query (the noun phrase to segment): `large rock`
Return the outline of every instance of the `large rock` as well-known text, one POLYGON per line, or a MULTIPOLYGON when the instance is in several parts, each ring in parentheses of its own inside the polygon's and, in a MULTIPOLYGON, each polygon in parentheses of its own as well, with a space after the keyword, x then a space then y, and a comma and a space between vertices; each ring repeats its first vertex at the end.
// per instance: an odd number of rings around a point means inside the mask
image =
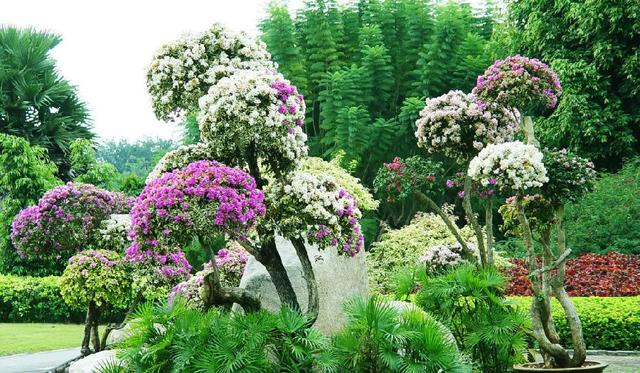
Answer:
MULTIPOLYGON (((367 296, 368 287, 367 270, 364 252, 352 257, 338 255, 336 251, 328 249, 320 251, 315 245, 307 245, 308 254, 313 266, 315 277, 318 284, 319 310, 318 318, 314 326, 326 334, 333 334, 342 328, 346 321, 343 309, 344 302, 356 296, 367 296)), ((250 257, 239 286, 246 289, 258 295, 264 309, 274 312, 279 311, 281 304, 275 288, 265 267, 254 258, 250 257)), ((276 237, 276 246, 286 269, 303 311, 307 310, 308 296, 306 284, 302 276, 302 267, 291 242, 281 237, 276 237)))
POLYGON ((106 350, 100 352, 94 353, 74 362, 69 366, 68 371, 70 373, 93 373, 97 371, 101 367, 110 362, 117 362, 116 354, 116 350, 106 350))

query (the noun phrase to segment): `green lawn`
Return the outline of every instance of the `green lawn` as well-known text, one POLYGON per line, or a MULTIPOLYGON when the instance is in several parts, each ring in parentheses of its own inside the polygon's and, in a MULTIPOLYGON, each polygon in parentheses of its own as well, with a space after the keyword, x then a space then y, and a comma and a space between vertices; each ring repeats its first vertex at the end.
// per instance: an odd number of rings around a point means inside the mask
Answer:
POLYGON ((58 349, 74 347, 80 347, 82 339, 84 326, 77 324, 59 324, 37 323, 0 323, 0 355, 5 355, 29 352, 34 352, 58 349))

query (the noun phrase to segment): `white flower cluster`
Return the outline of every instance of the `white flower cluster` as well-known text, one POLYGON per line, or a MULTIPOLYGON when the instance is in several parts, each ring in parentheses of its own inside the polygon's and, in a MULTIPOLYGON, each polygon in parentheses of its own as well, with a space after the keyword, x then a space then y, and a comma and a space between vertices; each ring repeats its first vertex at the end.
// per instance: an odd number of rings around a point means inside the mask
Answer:
POLYGON ((305 104, 303 98, 281 75, 274 72, 243 70, 238 70, 235 74, 222 79, 215 85, 210 88, 209 93, 200 99, 200 110, 197 118, 199 125, 202 139, 214 148, 219 160, 229 164, 237 164, 236 158, 244 158, 247 147, 252 143, 256 146, 255 150, 270 167, 277 169, 287 169, 307 155, 306 136, 302 128, 305 115, 305 104))
POLYGON ((257 42, 243 33, 235 34, 228 31, 219 24, 215 24, 205 32, 194 35, 185 35, 181 39, 165 45, 156 53, 147 73, 147 87, 151 95, 154 111, 159 119, 167 120, 173 114, 197 108, 197 100, 205 94, 210 86, 214 84, 222 77, 227 76, 237 69, 256 69, 273 68, 274 64, 270 60, 270 56, 263 43, 257 42))
POLYGON ((101 222, 100 234, 98 237, 98 247, 101 249, 122 253, 131 243, 128 237, 128 234, 131 228, 131 220, 129 214, 112 214, 110 218, 101 222))
POLYGON ((472 94, 466 94, 458 90, 454 90, 436 98, 427 99, 426 104, 416 122, 417 128, 416 135, 419 146, 424 148, 430 153, 440 153, 461 163, 466 162, 488 144, 511 141, 518 130, 519 120, 519 114, 494 105, 490 106, 476 104, 477 98, 472 94))
POLYGON ((185 145, 166 153, 160 160, 146 178, 146 184, 159 177, 164 173, 183 168, 193 162, 200 160, 216 160, 216 155, 215 151, 212 147, 205 143, 197 143, 199 144, 185 145))
POLYGON ((428 273, 431 274, 437 274, 447 269, 458 265, 467 262, 463 257, 462 247, 458 242, 453 245, 441 244, 429 247, 419 259, 419 263, 424 264, 428 273))
POLYGON ((281 234, 288 238, 301 237, 306 233, 310 242, 318 244, 320 248, 331 247, 336 247, 339 252, 353 256, 363 248, 363 239, 358 220, 362 216, 353 197, 343 189, 339 188, 334 177, 320 174, 315 175, 305 171, 296 171, 291 174, 287 184, 275 184, 270 186, 267 192, 267 198, 274 203, 269 212, 272 220, 281 234))
POLYGON ((504 191, 522 191, 541 186, 548 181, 545 167, 542 161, 543 155, 535 146, 516 141, 499 144, 491 144, 484 148, 469 164, 468 175, 474 180, 485 186, 489 185, 491 181, 497 180, 497 185, 504 191))

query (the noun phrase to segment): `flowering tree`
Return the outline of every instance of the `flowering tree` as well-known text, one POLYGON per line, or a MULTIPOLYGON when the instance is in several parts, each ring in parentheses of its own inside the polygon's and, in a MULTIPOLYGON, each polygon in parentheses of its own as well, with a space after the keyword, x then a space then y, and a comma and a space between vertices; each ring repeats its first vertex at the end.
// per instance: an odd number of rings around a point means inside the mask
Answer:
MULTIPOLYGON (((275 235, 280 234, 291 240, 300 259, 309 292, 308 311, 314 314, 318 311, 317 291, 312 268, 305 246, 305 239, 324 248, 335 248, 340 254, 353 255, 362 249, 363 241, 358 222, 360 212, 352 196, 331 177, 301 170, 300 165, 307 155, 306 136, 302 129, 305 112, 304 100, 295 87, 275 71, 263 46, 215 27, 200 35, 183 38, 162 48, 149 69, 148 86, 159 118, 166 118, 168 112, 198 111, 197 118, 203 142, 167 155, 153 173, 159 177, 149 182, 133 208, 134 241, 141 251, 168 252, 177 250, 196 235, 205 248, 213 235, 223 235, 238 242, 267 269, 283 304, 299 308, 298 301, 275 244, 275 235), (184 50, 204 52, 182 54, 175 52, 184 50)), ((206 305, 236 302, 248 310, 261 306, 256 297, 243 289, 222 287, 216 262, 212 260, 212 273, 204 275, 206 305)))
POLYGON ((82 249, 99 248, 101 223, 109 218, 113 214, 128 213, 131 201, 121 193, 114 193, 101 189, 89 184, 75 183, 70 182, 65 185, 55 187, 44 194, 37 204, 22 210, 15 218, 12 224, 12 241, 20 257, 24 258, 35 256, 48 259, 54 262, 63 263, 72 255, 82 249))
POLYGON ((94 351, 98 352, 105 347, 106 337, 100 340, 98 328, 99 320, 99 311, 108 305, 124 305, 128 299, 130 279, 126 270, 120 261, 120 257, 116 252, 105 250, 85 250, 71 257, 61 279, 60 291, 66 303, 76 307, 87 307, 84 335, 81 350, 86 356, 90 351, 90 340, 93 339, 94 351))
POLYGON ((516 55, 507 57, 503 60, 498 60, 486 70, 484 74, 478 77, 476 86, 472 91, 480 100, 481 104, 498 104, 504 107, 516 110, 523 114, 521 124, 527 142, 539 146, 534 134, 532 115, 538 114, 555 109, 557 105, 558 98, 563 92, 557 74, 546 64, 537 59, 516 55))
MULTIPOLYGON (((515 110, 508 110, 496 103, 480 103, 475 95, 456 91, 451 91, 441 96, 428 99, 416 122, 417 128, 416 135, 418 146, 424 149, 430 154, 440 154, 454 161, 465 171, 472 157, 489 144, 510 141, 518 130, 518 121, 519 113, 515 110)), ((472 209, 471 202, 473 187, 471 178, 464 176, 462 181, 447 181, 447 187, 453 187, 458 183, 465 187, 458 194, 463 200, 463 204, 467 218, 476 235, 481 265, 493 264, 493 244, 492 225, 490 217, 492 213, 492 190, 483 190, 481 195, 486 199, 487 223, 484 234, 472 209)), ((405 165, 384 165, 394 184, 391 189, 397 189, 401 196, 407 192, 402 190, 407 181, 418 186, 425 181, 433 182, 442 170, 434 170, 425 178, 417 178, 413 175, 417 171, 411 171, 412 167, 405 165), (405 179, 403 183, 399 179, 405 179)), ((465 252, 472 253, 461 238, 457 228, 433 200, 432 188, 414 188, 411 194, 423 201, 444 220, 465 252)), ((386 179, 383 173, 379 178, 386 179)))

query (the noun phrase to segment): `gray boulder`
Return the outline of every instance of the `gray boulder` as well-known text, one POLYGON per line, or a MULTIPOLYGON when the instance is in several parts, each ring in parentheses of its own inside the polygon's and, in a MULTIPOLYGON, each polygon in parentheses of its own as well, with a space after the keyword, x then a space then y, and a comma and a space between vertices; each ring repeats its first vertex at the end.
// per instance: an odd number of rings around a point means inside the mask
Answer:
MULTIPOLYGON (((355 296, 367 297, 368 287, 367 270, 364 252, 352 257, 338 255, 336 251, 328 249, 320 251, 315 245, 307 245, 308 254, 313 266, 315 277, 318 284, 319 310, 318 318, 314 326, 326 334, 332 334, 340 330, 346 321, 343 309, 343 304, 355 296)), ((241 287, 253 292, 259 297, 263 308, 273 312, 279 311, 281 304, 275 288, 265 267, 254 258, 250 257, 240 283, 241 287)), ((290 241, 278 236, 276 240, 276 245, 303 311, 307 309, 308 294, 305 280, 302 276, 302 268, 293 246, 290 241)), ((234 309, 239 310, 239 306, 235 305, 234 309)))
POLYGON ((92 373, 97 372, 98 368, 110 362, 117 362, 116 354, 116 350, 106 350, 100 352, 94 353, 74 362, 69 366, 68 371, 70 373, 92 373))

